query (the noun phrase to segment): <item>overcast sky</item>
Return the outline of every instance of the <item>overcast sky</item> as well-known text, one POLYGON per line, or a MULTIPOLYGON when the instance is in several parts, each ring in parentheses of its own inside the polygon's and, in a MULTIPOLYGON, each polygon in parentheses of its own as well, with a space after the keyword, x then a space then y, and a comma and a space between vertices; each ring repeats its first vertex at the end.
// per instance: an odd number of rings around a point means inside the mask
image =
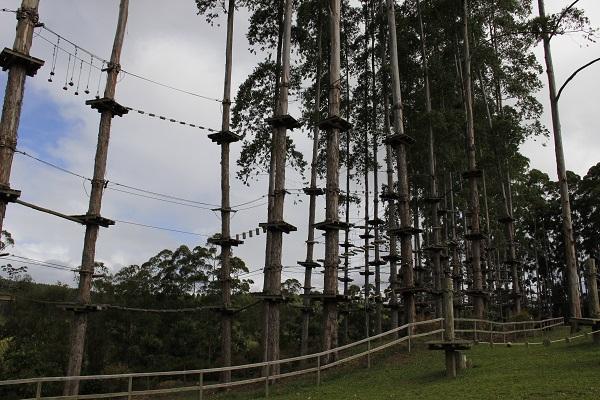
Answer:
MULTIPOLYGON (((198 15, 193 0, 153 1, 132 0, 121 62, 124 70, 188 91, 214 98, 222 97, 225 34, 224 26, 210 26, 198 15)), ((114 117, 108 159, 107 180, 211 204, 220 204, 219 147, 208 139, 204 131, 131 113, 123 118, 114 117)), ((91 176, 100 115, 83 104, 97 91, 98 75, 93 73, 90 80, 90 95, 83 96, 88 74, 83 66, 79 97, 74 95, 75 88, 61 89, 73 74, 76 85, 79 75, 79 63, 71 74, 66 74, 68 55, 58 52, 53 83, 47 82, 52 66, 53 46, 42 39, 57 40, 49 31, 39 30, 31 54, 47 61, 36 77, 27 80, 25 101, 19 132, 19 149, 84 176, 91 176)), ((205 244, 207 235, 220 231, 220 219, 212 211, 161 202, 106 189, 102 209, 103 217, 197 233, 193 235, 151 229, 120 223, 101 231, 97 247, 97 258, 115 271, 125 265, 141 263, 162 249, 205 244)), ((10 203, 3 228, 12 233, 17 244, 11 253, 75 267, 80 263, 84 228, 74 223, 10 203)), ((582 175, 599 160, 600 142, 594 127, 600 93, 599 66, 582 73, 562 95, 561 106, 565 152, 568 169, 582 175)), ((118 11, 118 0, 41 0, 40 19, 51 29, 100 57, 109 59, 118 11)), ((53 169, 18 153, 13 164, 11 187, 22 190, 22 200, 70 214, 83 214, 87 210, 89 182, 53 169)), ((120 104, 207 127, 220 128, 220 103, 164 88, 128 75, 121 75, 115 96, 120 104)), ((553 38, 554 62, 559 85, 578 67, 599 55, 599 45, 586 43, 577 37, 553 38)), ((305 255, 307 202, 296 204, 297 196, 287 196, 285 219, 300 229, 284 239, 283 265, 292 266, 305 255)), ((234 47, 233 93, 260 59, 249 53, 245 34, 249 23, 241 13, 236 19, 234 47)), ((555 177, 554 147, 551 139, 526 142, 521 151, 531 159, 531 165, 555 177)), ((266 221, 264 198, 248 205, 258 207, 238 212, 232 220, 232 233, 247 231, 266 221)), ((263 265, 265 235, 248 239, 234 253, 246 261, 251 270, 263 265)), ((232 178, 232 205, 255 200, 266 193, 266 176, 248 188, 232 178)), ((31 266, 30 273, 36 281, 74 283, 72 273, 31 266)), ((15 23, 14 14, 0 13, 0 46, 12 47, 15 23)), ((600 3, 596 0, 582 0, 580 4, 596 27, 600 19, 600 3)), ((309 160, 310 141, 302 134, 294 133, 300 148, 309 160)), ((286 183, 287 188, 300 188, 304 186, 300 177, 290 171, 286 183)), ((547 12, 554 12, 571 1, 547 0, 547 12)), ((302 268, 285 269, 284 276, 302 279, 302 268)), ((2 0, 2 7, 17 9, 20 0, 2 0)), ((537 96, 547 106, 548 91, 545 87, 537 96)), ((236 160, 241 145, 234 143, 231 160, 236 160)), ((323 244, 317 244, 316 258, 322 258, 323 244)), ((0 73, 0 87, 5 88, 6 73, 0 73)), ((324 204, 319 203, 317 220, 322 219, 324 204)), ((73 46, 63 42, 62 47, 74 52, 73 46)), ((550 127, 549 115, 545 113, 543 122, 550 127)), ((536 53, 542 62, 542 49, 538 48, 536 53)), ((261 275, 253 275, 256 282, 261 282, 261 275)), ((316 288, 323 284, 317 275, 316 288)), ((351 217, 359 217, 358 209, 351 217)))

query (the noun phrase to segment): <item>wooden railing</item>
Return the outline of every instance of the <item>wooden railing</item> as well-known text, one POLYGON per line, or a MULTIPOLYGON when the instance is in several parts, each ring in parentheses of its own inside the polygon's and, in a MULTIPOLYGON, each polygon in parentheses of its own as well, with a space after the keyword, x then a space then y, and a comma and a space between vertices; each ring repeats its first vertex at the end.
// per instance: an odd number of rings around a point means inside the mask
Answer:
POLYGON ((497 322, 486 320, 477 319, 459 318, 455 318, 455 333, 459 336, 482 343, 497 344, 501 343, 504 344, 508 342, 525 338, 526 339, 531 335, 535 336, 535 334, 541 331, 545 331, 565 324, 564 317, 560 317, 537 321, 537 320, 513 322, 497 322), (494 340, 501 336, 501 341, 494 340))
POLYGON ((125 398, 130 400, 135 396, 146 396, 191 392, 196 392, 198 400, 202 400, 205 393, 211 390, 263 383, 266 397, 269 395, 269 389, 275 380, 308 374, 315 374, 317 386, 321 381, 321 373, 326 370, 365 357, 369 368, 371 364, 371 358, 373 354, 406 341, 410 352, 411 341, 417 338, 444 333, 443 318, 407 324, 383 333, 325 351, 308 355, 272 361, 226 367, 194 370, 79 376, 73 377, 46 377, 0 381, 0 390, 11 387, 13 393, 22 393, 28 390, 35 397, 14 397, 29 400, 75 400, 125 398), (90 394, 86 393, 73 396, 52 396, 44 395, 44 389, 49 387, 53 391, 60 391, 61 384, 67 381, 90 382, 102 382, 102 387, 127 383, 127 389, 115 392, 90 394), (141 380, 159 379, 164 377, 188 379, 192 375, 193 383, 178 387, 138 390, 135 386, 140 386, 141 380), (226 383, 222 382, 210 383, 206 380, 207 376, 225 371, 244 372, 254 371, 258 376, 245 378, 226 383), (290 371, 285 372, 279 371, 283 365, 291 365, 290 371), (347 355, 341 355, 350 349, 357 352, 347 355), (334 359, 326 363, 326 359, 334 359))

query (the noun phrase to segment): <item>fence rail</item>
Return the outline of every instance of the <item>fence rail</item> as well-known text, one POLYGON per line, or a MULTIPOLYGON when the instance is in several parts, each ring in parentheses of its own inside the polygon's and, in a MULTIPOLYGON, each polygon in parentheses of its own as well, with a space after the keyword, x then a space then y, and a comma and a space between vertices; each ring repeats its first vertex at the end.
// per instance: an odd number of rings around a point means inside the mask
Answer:
POLYGON ((261 383, 265 384, 265 393, 268 397, 270 386, 274 380, 309 374, 316 374, 316 384, 320 385, 322 372, 331 368, 362 358, 367 358, 367 366, 370 366, 371 355, 403 342, 408 342, 409 350, 413 339, 440 334, 444 333, 443 318, 429 320, 406 324, 392 330, 332 349, 307 355, 271 361, 225 367, 191 370, 138 373, 112 374, 79 376, 46 377, 0 381, 0 387, 35 385, 35 397, 26 397, 21 400, 76 400, 99 399, 126 398, 130 400, 136 396, 144 396, 159 395, 189 392, 196 392, 198 400, 202 400, 205 391, 261 383), (43 396, 43 385, 62 383, 68 381, 88 382, 93 381, 117 382, 127 380, 127 390, 108 393, 82 394, 69 396, 43 396), (196 376, 195 384, 173 388, 138 390, 134 390, 134 380, 141 378, 181 377, 184 376, 196 376), (257 369, 262 370, 262 376, 244 379, 223 383, 205 383, 205 376, 225 371, 248 371, 257 369), (311 361, 315 362, 317 366, 305 367, 285 372, 279 372, 279 366, 298 362, 306 363, 311 361), (340 352, 355 349, 359 352, 339 358, 340 352), (416 333, 416 327, 434 327, 424 332, 416 333), (336 358, 333 361, 322 363, 323 359, 336 358), (366 345, 366 350, 360 347, 366 345), (385 339, 390 340, 384 343, 385 339), (404 334, 400 335, 401 330, 404 334))
POLYGON ((460 318, 455 318, 455 332, 458 334, 471 334, 470 338, 481 343, 496 344, 502 343, 503 344, 507 343, 507 336, 527 335, 532 332, 535 336, 536 332, 548 330, 555 327, 563 325, 565 322, 563 317, 541 320, 537 320, 513 322, 498 322, 478 319, 460 318), (494 337, 502 336, 502 342, 495 342, 494 337), (466 323, 469 327, 460 327, 466 323))

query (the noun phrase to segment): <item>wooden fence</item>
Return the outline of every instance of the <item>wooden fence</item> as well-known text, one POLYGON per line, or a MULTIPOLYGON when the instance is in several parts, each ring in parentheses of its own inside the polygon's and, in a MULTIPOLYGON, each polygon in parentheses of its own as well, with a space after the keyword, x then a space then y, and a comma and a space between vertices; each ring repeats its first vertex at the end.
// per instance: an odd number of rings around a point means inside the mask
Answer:
MULTIPOLYGON (((496 344, 502 344, 511 343, 518 340, 527 339, 531 336, 535 337, 536 334, 565 324, 563 316, 539 321, 533 320, 529 321, 509 322, 497 322, 479 319, 455 318, 455 332, 458 336, 462 336, 466 339, 471 339, 479 343, 496 344), (500 341, 496 340, 501 337, 500 341)), ((523 340, 522 344, 529 343, 523 340)))
POLYGON ((295 357, 272 361, 227 367, 193 370, 82 376, 72 377, 46 377, 0 381, 0 389, 10 387, 14 388, 13 392, 22 393, 29 391, 34 397, 27 394, 23 397, 14 397, 19 399, 34 400, 72 400, 125 398, 129 400, 137 396, 148 396, 182 393, 196 393, 198 400, 202 400, 207 391, 246 385, 264 384, 265 395, 269 396, 269 389, 275 380, 315 373, 317 386, 321 381, 321 372, 357 359, 366 359, 367 366, 371 366, 371 356, 375 353, 407 341, 409 351, 413 339, 429 336, 444 334, 443 317, 404 325, 386 332, 329 350, 304 356, 295 357), (43 394, 45 390, 55 392, 60 391, 64 382, 73 380, 84 382, 98 382, 97 387, 108 388, 120 385, 127 390, 102 393, 82 394, 74 396, 52 396, 43 394), (139 390, 140 384, 165 377, 183 379, 188 383, 178 387, 139 390), (234 373, 246 373, 247 376, 253 371, 257 376, 246 377, 226 383, 220 382, 211 382, 205 378, 228 370, 234 373), (285 372, 281 372, 281 366, 291 367, 285 372), (331 362, 325 363, 324 360, 332 358, 331 362), (187 380, 192 376, 192 384, 187 380), (350 351, 349 355, 343 355, 350 351))

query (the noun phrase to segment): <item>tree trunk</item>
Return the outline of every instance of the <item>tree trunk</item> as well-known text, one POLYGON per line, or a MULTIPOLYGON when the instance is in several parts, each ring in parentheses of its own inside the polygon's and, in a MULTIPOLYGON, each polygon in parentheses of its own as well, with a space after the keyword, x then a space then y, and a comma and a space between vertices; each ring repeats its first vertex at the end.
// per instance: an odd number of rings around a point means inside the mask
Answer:
POLYGON ((469 201, 470 223, 469 238, 471 245, 471 260, 473 279, 472 292, 471 296, 474 308, 474 313, 476 318, 483 319, 485 312, 485 304, 483 295, 483 282, 481 268, 481 237, 479 216, 480 214, 477 169, 474 120, 473 115, 472 92, 471 61, 469 39, 468 19, 469 11, 468 0, 463 0, 463 32, 464 54, 464 80, 465 102, 467 114, 467 147, 469 191, 469 201))
MULTIPOLYGON (((394 118, 394 130, 395 134, 404 134, 403 119, 397 44, 395 10, 395 4, 393 0, 386 0, 389 34, 389 40, 391 67, 392 87, 394 118)), ((403 285, 407 290, 403 293, 405 322, 410 323, 415 322, 415 301, 413 292, 414 282, 412 252, 412 238, 405 234, 400 237, 401 247, 401 255, 402 259, 401 270, 403 285)), ((410 197, 407 166, 407 152, 405 144, 401 144, 396 150, 396 156, 398 172, 398 183, 400 226, 403 228, 409 228, 411 223, 410 197)))
POLYGON ((319 9, 317 38, 318 48, 317 65, 315 79, 316 96, 315 101, 313 139, 312 157, 311 166, 311 179, 310 186, 308 232, 306 261, 304 285, 303 314, 301 340, 301 355, 308 355, 309 328, 311 309, 311 301, 309 297, 312 286, 312 267, 314 253, 315 235, 315 230, 314 226, 315 222, 317 191, 317 165, 318 153, 319 131, 317 124, 320 118, 320 101, 321 87, 322 65, 322 35, 321 10, 319 9))
MULTIPOLYGON (((112 119, 114 115, 111 110, 103 110, 101 114, 97 147, 95 158, 93 177, 87 216, 100 216, 103 191, 105 184, 105 175, 111 126, 112 119)), ((78 291, 77 302, 83 305, 89 304, 91 300, 92 277, 95 265, 96 242, 100 226, 96 224, 88 224, 85 231, 78 291)), ((120 58, 127 22, 129 0, 121 0, 120 4, 118 22, 110 62, 108 67, 106 85, 103 98, 114 100, 117 79, 120 68, 120 58)), ((75 312, 71 332, 70 351, 67 372, 67 376, 79 376, 81 372, 87 324, 87 312, 75 312)), ((74 380, 65 382, 64 395, 76 395, 79 390, 79 381, 74 380)))
MULTIPOLYGON (((268 259, 266 283, 264 290, 270 296, 265 303, 266 321, 265 327, 266 357, 265 361, 278 360, 280 355, 280 310, 278 298, 281 294, 281 269, 283 233, 281 229, 276 228, 273 224, 283 222, 285 191, 285 165, 287 150, 287 127, 275 123, 273 130, 273 144, 271 157, 274 161, 271 173, 273 177, 273 206, 269 218, 267 230, 267 249, 270 253, 268 259)), ((286 115, 288 111, 288 94, 290 82, 291 23, 292 13, 292 0, 285 0, 281 57, 282 61, 280 84, 279 84, 275 117, 286 115)), ((272 373, 276 373, 280 370, 278 365, 273 367, 272 373)))
MULTIPOLYGON (((390 249, 389 253, 390 275, 389 281, 391 290, 389 304, 390 308, 391 330, 399 326, 398 300, 395 290, 398 286, 397 267, 398 256, 397 247, 397 240, 395 236, 391 235, 389 239, 389 243, 390 249)), ((386 36, 382 23, 380 44, 381 48, 382 71, 386 71, 382 75, 382 94, 384 105, 384 131, 387 138, 391 137, 391 130, 389 116, 390 112, 389 107, 387 72, 388 68, 386 48, 386 36)), ((394 187, 393 152, 391 146, 387 143, 386 149, 387 195, 390 196, 394 193, 394 187)), ((396 202, 390 197, 389 197, 387 209, 387 229, 392 230, 396 228, 396 202)))
MULTIPOLYGON (((578 283, 577 259, 576 254, 572 223, 571 209, 563 146, 561 128, 560 117, 556 92, 556 87, 550 41, 550 37, 549 32, 544 32, 543 37, 545 60, 548 79, 552 120, 558 178, 559 182, 562 213, 562 222, 564 239, 566 264, 566 272, 568 288, 568 297, 570 317, 581 318, 580 293, 578 283)), ((544 22, 544 30, 547 29, 544 0, 538 0, 539 14, 544 22)))
MULTIPOLYGON (((330 40, 329 85, 329 99, 328 108, 329 116, 339 116, 340 112, 340 0, 329 0, 329 34, 330 40)), ((327 131, 327 137, 326 152, 327 156, 326 169, 326 220, 333 221, 339 221, 338 207, 339 193, 339 129, 331 127, 327 131)), ((337 272, 339 260, 339 230, 326 230, 325 239, 324 286, 324 296, 333 296, 337 295, 337 272)), ((323 304, 323 352, 337 346, 338 327, 337 314, 337 306, 335 297, 325 298, 323 304)), ((326 363, 331 357, 326 357, 326 363)))

